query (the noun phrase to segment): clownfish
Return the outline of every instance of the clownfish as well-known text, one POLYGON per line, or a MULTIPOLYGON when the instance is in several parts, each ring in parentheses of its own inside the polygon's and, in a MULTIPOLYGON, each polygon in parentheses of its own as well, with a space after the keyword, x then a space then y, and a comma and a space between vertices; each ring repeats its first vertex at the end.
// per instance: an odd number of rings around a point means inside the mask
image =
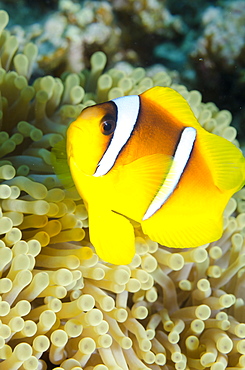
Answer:
POLYGON ((223 229, 223 212, 231 196, 245 184, 245 160, 240 149, 224 138, 208 132, 199 124, 186 100, 173 89, 166 87, 154 87, 139 95, 126 96, 85 108, 74 122, 68 127, 66 140, 67 160, 74 183, 88 210, 90 239, 99 257, 107 262, 117 264, 129 264, 135 253, 135 242, 134 229, 130 220, 140 223, 143 231, 153 240, 165 246, 183 248, 196 247, 220 239, 223 229))

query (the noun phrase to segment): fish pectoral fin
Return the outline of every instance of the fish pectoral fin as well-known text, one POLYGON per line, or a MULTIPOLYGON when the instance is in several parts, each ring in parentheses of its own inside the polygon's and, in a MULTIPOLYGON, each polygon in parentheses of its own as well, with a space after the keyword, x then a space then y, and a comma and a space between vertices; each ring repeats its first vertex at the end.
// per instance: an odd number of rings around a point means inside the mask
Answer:
POLYGON ((173 160, 172 157, 161 153, 154 154, 142 157, 122 167, 120 171, 120 177, 115 187, 115 195, 113 200, 113 204, 117 212, 124 214, 128 217, 140 222, 144 214, 160 188, 165 179, 173 160))
POLYGON ((138 184, 142 183, 151 190, 153 189, 157 192, 156 188, 161 185, 161 183, 165 178, 174 158, 162 153, 156 153, 150 155, 144 156, 124 166, 122 170, 124 175, 128 180, 133 179, 133 183, 138 184))
POLYGON ((204 158, 206 159, 211 170, 215 185, 222 190, 228 190, 235 189, 236 192, 244 185, 245 181, 245 159, 240 149, 233 144, 227 140, 219 136, 205 132, 199 132, 199 135, 201 135, 201 139, 202 145, 204 152, 204 158))
POLYGON ((135 253, 135 239, 133 226, 127 218, 110 210, 98 209, 96 206, 89 210, 89 225, 90 239, 95 248, 96 252, 101 259, 107 262, 118 265, 123 265, 131 263, 135 253))
POLYGON ((51 161, 52 165, 54 168, 55 173, 58 177, 65 188, 70 188, 75 187, 67 160, 66 143, 66 139, 64 139, 59 142, 55 144, 51 151, 51 161))

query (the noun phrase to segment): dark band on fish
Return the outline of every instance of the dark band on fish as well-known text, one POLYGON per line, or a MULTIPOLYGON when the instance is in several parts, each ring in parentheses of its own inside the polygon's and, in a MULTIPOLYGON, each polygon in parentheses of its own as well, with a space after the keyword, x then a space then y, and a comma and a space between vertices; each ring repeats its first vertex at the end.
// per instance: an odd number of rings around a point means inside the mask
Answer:
POLYGON ((121 98, 119 98, 109 101, 116 105, 117 111, 117 115, 116 128, 107 148, 99 163, 97 168, 93 176, 97 177, 105 175, 113 167, 116 160, 122 149, 128 141, 136 125, 140 109, 140 99, 138 95, 132 95, 121 98))
POLYGON ((163 183, 147 210, 142 220, 145 220, 151 217, 169 198, 176 188, 191 157, 192 152, 196 137, 196 129, 192 127, 186 127, 182 132, 181 136, 174 155, 172 164, 168 173, 163 183))

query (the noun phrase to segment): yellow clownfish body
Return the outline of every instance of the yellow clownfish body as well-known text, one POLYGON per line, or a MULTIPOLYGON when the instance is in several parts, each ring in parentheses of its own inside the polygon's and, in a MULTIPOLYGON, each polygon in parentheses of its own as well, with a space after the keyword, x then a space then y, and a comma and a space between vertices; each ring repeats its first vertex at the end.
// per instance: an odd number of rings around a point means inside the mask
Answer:
POLYGON ((208 132, 201 127, 188 104, 183 97, 171 88, 155 87, 140 95, 123 97, 84 109, 76 121, 71 124, 67 132, 67 157, 74 184, 88 207, 90 238, 99 256, 105 261, 116 264, 129 264, 134 256, 134 229, 129 219, 139 222, 143 230, 151 239, 169 247, 195 247, 219 239, 223 229, 223 211, 230 197, 245 184, 245 160, 240 150, 227 140, 208 132))

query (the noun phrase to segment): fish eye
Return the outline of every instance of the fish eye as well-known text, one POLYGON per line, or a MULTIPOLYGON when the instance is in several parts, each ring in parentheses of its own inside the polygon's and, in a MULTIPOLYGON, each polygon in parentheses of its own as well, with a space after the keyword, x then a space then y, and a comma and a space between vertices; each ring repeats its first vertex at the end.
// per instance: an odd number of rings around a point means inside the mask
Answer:
POLYGON ((109 135, 114 132, 116 124, 114 120, 109 119, 104 121, 101 124, 101 130, 103 135, 109 135))

